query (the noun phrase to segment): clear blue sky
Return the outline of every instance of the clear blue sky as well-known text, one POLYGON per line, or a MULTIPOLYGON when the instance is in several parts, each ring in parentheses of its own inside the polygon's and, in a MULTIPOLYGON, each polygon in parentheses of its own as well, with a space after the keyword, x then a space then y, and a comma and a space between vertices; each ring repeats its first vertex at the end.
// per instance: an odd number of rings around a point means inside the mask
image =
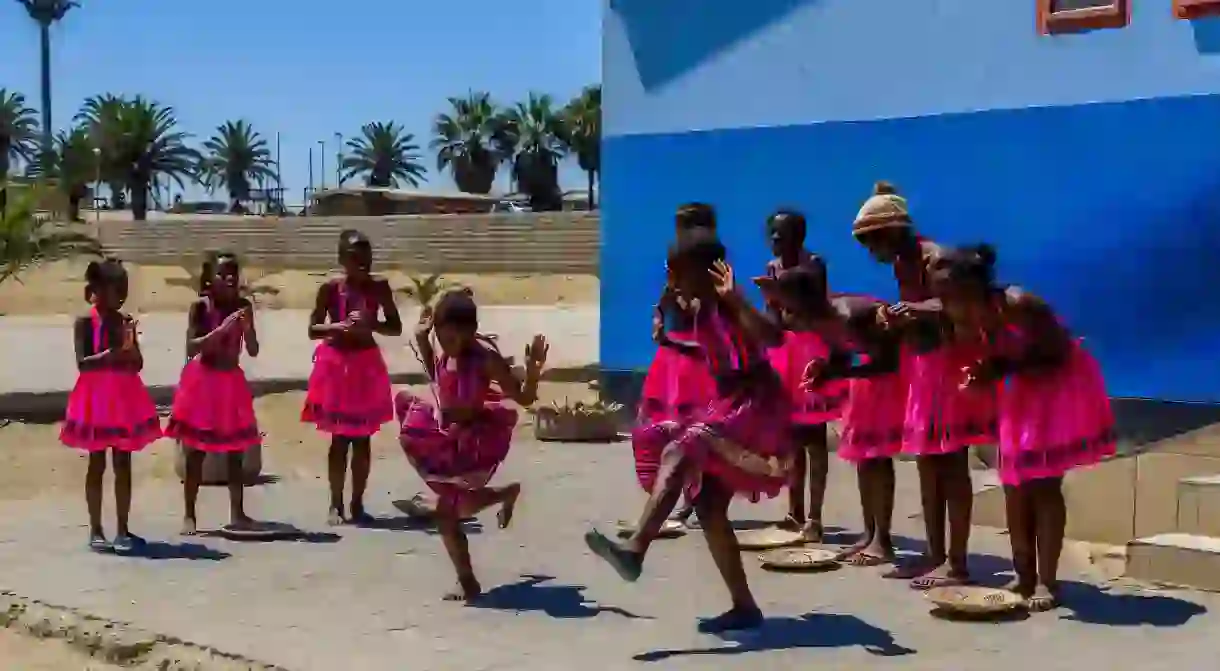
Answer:
MULTIPOLYGON (((53 32, 53 125, 66 127, 84 99, 98 93, 142 94, 174 107, 183 128, 201 142, 221 122, 244 117, 272 143, 279 131, 287 202, 298 203, 308 180, 308 151, 314 146, 315 179, 320 180, 317 140, 326 141, 326 184, 335 184, 335 132, 351 137, 368 121, 395 120, 417 136, 429 172, 425 190, 455 191, 449 176, 435 172, 435 156, 429 149, 431 119, 446 107, 445 99, 473 89, 489 91, 502 104, 524 98, 530 90, 550 93, 563 103, 587 84, 600 81, 600 3, 589 0, 368 0, 354 3, 331 0, 213 0, 206 2, 156 0, 83 0, 53 32)), ((23 92, 35 108, 39 101, 38 31, 17 2, 0 0, 0 87, 23 92)), ((561 178, 566 189, 584 187, 584 175, 574 166, 566 166, 561 178)))

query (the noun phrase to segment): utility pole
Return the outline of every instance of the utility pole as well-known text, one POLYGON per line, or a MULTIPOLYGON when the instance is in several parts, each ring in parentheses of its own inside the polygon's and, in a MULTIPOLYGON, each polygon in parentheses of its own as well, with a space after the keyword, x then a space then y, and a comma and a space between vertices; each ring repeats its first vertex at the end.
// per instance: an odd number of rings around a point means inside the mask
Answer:
POLYGON ((312 199, 314 187, 313 158, 313 148, 311 145, 308 152, 309 158, 308 181, 309 185, 306 194, 305 211, 307 216, 312 215, 312 199))

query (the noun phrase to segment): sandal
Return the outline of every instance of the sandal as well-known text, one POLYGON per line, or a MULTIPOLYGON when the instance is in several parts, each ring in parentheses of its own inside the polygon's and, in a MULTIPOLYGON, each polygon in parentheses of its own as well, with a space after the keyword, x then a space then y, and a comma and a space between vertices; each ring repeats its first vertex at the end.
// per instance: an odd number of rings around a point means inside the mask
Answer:
POLYGON ((859 552, 844 559, 842 563, 855 567, 872 567, 884 565, 892 562, 893 559, 864 552, 859 552))
POLYGON ((103 536, 90 536, 88 543, 88 549, 96 553, 108 553, 113 551, 114 549, 110 542, 103 536))
POLYGON ((128 533, 116 537, 113 543, 113 549, 116 554, 131 554, 147 545, 145 540, 133 534, 128 533))

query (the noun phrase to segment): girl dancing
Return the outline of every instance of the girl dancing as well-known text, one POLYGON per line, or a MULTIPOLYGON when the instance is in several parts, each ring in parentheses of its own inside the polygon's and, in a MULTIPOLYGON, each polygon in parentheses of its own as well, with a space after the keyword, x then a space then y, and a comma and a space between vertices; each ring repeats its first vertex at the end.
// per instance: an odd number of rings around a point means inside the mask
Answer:
POLYGON ((706 357, 717 386, 714 402, 687 421, 665 421, 632 436, 635 441, 653 441, 661 452, 660 467, 651 495, 633 535, 621 544, 592 529, 584 537, 591 551, 611 565, 624 580, 635 581, 641 576, 646 552, 685 489, 690 490, 712 556, 731 597, 732 609, 701 624, 701 631, 711 632, 756 628, 764 618, 750 591, 727 510, 735 493, 776 496, 788 481, 793 456, 787 424, 791 405, 778 376, 763 354, 771 322, 752 308, 737 287, 732 270, 725 262, 725 248, 712 233, 697 230, 682 236, 670 251, 669 264, 675 285, 682 294, 699 300, 694 332, 698 350, 706 357))
POLYGON ((1045 302, 1020 288, 997 286, 994 277, 995 251, 987 245, 946 251, 935 262, 932 272, 932 285, 957 329, 987 332, 993 345, 989 355, 964 369, 964 388, 991 389, 1004 380, 999 409, 999 474, 1006 495, 1006 510, 1016 578, 1011 589, 1025 598, 1030 609, 1038 612, 1058 605, 1057 572, 1064 538, 1067 512, 1062 486, 1063 475, 1073 468, 1092 465, 1116 453, 1114 422, 1100 367, 1077 338, 1072 337, 1045 302))
POLYGON ((132 496, 131 455, 163 436, 156 409, 140 377, 143 363, 134 319, 120 311, 128 295, 128 276, 120 261, 109 259, 102 262, 91 262, 86 269, 85 297, 92 305, 88 314, 77 319, 74 326, 75 352, 79 376, 69 397, 66 418, 60 433, 61 443, 89 452, 85 491, 90 527, 89 548, 95 551, 133 552, 144 544, 143 540, 131 532, 128 525, 132 496), (117 524, 113 546, 106 539, 101 518, 107 450, 114 469, 114 490, 117 524))
POLYGON ((416 341, 422 361, 436 391, 436 404, 402 390, 394 401, 400 428, 400 444, 410 463, 437 496, 434 517, 457 576, 458 588, 443 598, 452 601, 471 601, 482 593, 472 565, 467 538, 461 526, 463 518, 471 517, 490 506, 499 504, 498 523, 501 529, 509 527, 521 488, 518 482, 495 488, 487 485, 508 454, 518 412, 499 401, 502 395, 525 407, 534 403, 548 347, 544 336, 536 335, 526 351, 525 380, 519 380, 492 341, 479 334, 477 307, 469 291, 453 291, 444 295, 430 315, 426 309, 416 333, 416 341), (441 349, 439 356, 433 349, 430 336, 434 333, 441 349), (492 383, 501 391, 492 394, 492 383))

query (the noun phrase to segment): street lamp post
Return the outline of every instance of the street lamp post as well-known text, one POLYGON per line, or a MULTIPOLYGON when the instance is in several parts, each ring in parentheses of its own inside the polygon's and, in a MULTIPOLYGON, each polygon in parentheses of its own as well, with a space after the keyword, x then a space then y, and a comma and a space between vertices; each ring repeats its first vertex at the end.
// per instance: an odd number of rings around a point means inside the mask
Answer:
POLYGON ((305 211, 307 216, 312 215, 312 200, 314 189, 313 156, 313 148, 312 145, 309 149, 308 185, 305 202, 305 211))
POLYGON ((336 184, 339 189, 343 186, 342 168, 343 148, 343 134, 336 132, 334 136, 336 144, 336 164, 335 168, 336 172, 336 184))
POLYGON ((320 189, 325 190, 326 186, 325 182, 326 174, 325 158, 326 154, 325 149, 325 140, 318 140, 318 143, 320 151, 319 155, 320 169, 320 189))

